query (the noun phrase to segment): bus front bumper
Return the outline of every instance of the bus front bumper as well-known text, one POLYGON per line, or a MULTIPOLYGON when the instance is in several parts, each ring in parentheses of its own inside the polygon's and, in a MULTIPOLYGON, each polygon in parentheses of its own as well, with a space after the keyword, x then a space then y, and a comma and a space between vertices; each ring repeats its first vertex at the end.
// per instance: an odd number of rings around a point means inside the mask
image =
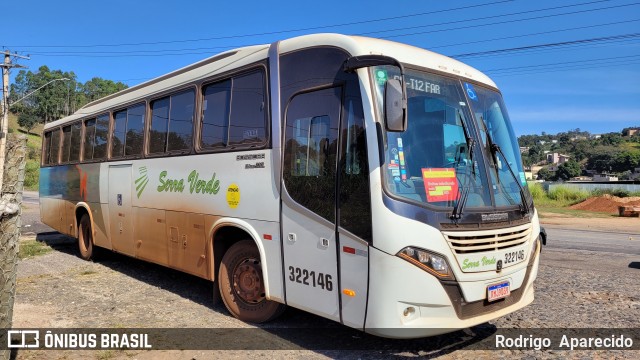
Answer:
POLYGON ((434 276, 398 257, 370 248, 370 283, 365 331, 375 335, 392 338, 415 338, 438 335, 478 325, 508 314, 524 307, 534 301, 534 288, 533 283, 537 275, 539 260, 540 244, 526 266, 504 276, 498 276, 490 281, 472 282, 441 281, 434 276), (485 300, 486 296, 479 300, 467 302, 464 294, 467 293, 467 298, 479 298, 477 292, 489 285, 508 279, 511 284, 511 296, 491 303, 485 300))

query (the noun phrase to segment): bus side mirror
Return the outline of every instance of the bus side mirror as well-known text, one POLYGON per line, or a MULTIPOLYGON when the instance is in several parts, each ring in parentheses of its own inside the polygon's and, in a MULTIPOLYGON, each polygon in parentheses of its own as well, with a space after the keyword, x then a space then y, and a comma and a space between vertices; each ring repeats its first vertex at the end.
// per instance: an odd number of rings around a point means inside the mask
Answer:
POLYGON ((404 132, 407 127, 407 121, 406 100, 403 95, 403 85, 401 81, 397 79, 388 79, 385 85, 384 102, 384 108, 385 122, 387 130, 393 132, 404 132))

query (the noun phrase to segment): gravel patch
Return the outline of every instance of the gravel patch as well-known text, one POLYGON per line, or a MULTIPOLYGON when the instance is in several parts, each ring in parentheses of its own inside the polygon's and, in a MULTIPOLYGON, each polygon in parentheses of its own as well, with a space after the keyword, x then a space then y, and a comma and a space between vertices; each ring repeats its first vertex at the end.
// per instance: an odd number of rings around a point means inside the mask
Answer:
MULTIPOLYGON (((116 254, 108 255, 98 262, 85 262, 77 257, 74 241, 63 236, 42 239, 55 248, 53 253, 21 261, 19 265, 14 328, 48 328, 67 327, 90 328, 136 328, 143 327, 182 328, 249 328, 253 327, 230 316, 222 304, 212 305, 212 284, 205 280, 169 269, 116 254)), ((637 256, 573 250, 543 249, 534 303, 526 308, 481 326, 480 328, 638 328, 640 324, 640 270, 631 265, 640 261, 637 256)), ((336 358, 359 359, 435 357, 465 359, 526 358, 530 359, 591 358, 610 358, 633 359, 640 358, 640 351, 513 351, 465 350, 465 345, 455 346, 455 340, 445 336, 419 340, 425 345, 423 351, 414 342, 409 351, 389 350, 318 351, 304 350, 252 351, 142 351, 115 350, 95 351, 19 351, 18 359, 62 358, 71 359, 198 359, 223 357, 232 359, 299 358, 336 358)), ((264 327, 296 327, 333 325, 330 321, 293 309, 288 309, 282 317, 264 327)), ((354 339, 361 333, 354 331, 354 339)))

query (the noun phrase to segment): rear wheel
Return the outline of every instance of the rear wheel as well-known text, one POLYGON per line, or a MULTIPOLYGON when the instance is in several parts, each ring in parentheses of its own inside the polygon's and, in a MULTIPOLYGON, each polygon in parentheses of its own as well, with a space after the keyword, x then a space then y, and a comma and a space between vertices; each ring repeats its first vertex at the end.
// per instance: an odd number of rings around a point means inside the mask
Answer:
POLYGON ((233 316, 244 321, 258 323, 269 321, 280 315, 285 309, 284 305, 274 301, 266 300, 265 291, 259 252, 252 240, 243 240, 231 246, 223 257, 220 267, 217 280, 222 299, 226 307, 233 316))
POLYGON ((95 253, 94 249, 92 231, 91 222, 90 218, 88 214, 83 214, 80 220, 79 227, 78 243, 79 247, 80 257, 85 260, 90 260, 95 257, 95 253))

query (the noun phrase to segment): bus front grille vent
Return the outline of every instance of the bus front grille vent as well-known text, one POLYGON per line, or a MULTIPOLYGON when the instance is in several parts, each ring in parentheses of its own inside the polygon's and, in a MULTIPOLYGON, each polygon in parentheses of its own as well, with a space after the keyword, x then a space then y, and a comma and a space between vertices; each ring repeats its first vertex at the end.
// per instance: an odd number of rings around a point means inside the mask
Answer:
POLYGON ((442 232, 452 249, 458 254, 487 252, 509 248, 521 245, 527 241, 530 237, 532 229, 530 225, 525 225, 512 228, 491 231, 459 232, 442 232))

